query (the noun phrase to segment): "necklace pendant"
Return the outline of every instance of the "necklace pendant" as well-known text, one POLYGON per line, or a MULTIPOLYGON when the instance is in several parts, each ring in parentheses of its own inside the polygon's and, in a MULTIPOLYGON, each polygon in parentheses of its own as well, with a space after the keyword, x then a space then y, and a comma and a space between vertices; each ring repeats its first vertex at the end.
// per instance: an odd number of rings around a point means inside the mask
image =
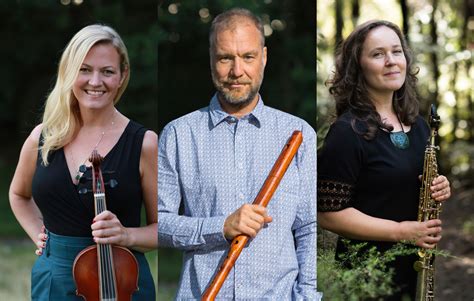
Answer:
POLYGON ((396 147, 400 149, 406 149, 410 146, 409 139, 408 135, 402 131, 403 132, 395 132, 390 133, 390 137, 392 144, 396 147))
POLYGON ((86 172, 87 168, 85 164, 81 164, 83 165, 80 165, 78 171, 77 171, 75 176, 74 179, 75 177, 75 182, 78 183, 79 183, 81 178, 82 178, 82 174, 84 174, 86 172))
POLYGON ((87 169, 86 165, 84 164, 83 164, 79 166, 79 170, 78 173, 79 175, 79 171, 81 173, 85 173, 87 169))

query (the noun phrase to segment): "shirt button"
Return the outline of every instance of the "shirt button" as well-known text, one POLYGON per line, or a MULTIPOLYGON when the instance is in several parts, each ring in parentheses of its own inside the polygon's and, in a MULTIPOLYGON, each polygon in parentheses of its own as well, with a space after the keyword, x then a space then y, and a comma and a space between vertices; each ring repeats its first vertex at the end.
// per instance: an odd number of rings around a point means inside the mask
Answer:
POLYGON ((239 197, 242 201, 244 198, 244 194, 240 192, 239 195, 239 197))

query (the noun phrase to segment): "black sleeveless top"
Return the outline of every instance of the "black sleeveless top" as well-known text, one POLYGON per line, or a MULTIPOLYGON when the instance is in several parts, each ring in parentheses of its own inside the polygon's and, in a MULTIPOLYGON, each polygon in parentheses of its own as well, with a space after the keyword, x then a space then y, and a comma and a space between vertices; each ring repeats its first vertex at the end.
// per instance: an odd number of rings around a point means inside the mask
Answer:
MULTIPOLYGON (((50 231, 59 235, 88 237, 92 236, 90 228, 94 217, 94 201, 92 191, 91 168, 83 174, 78 185, 74 185, 69 172, 63 148, 52 152, 49 156, 49 165, 45 167, 42 163, 41 155, 38 151, 37 164, 32 183, 32 195, 43 216, 45 227, 50 231), (85 194, 78 191, 85 188, 89 191, 85 194)), ((116 215, 124 227, 140 227, 140 215, 143 197, 139 169, 140 157, 144 135, 147 129, 135 122, 129 121, 119 140, 105 157, 101 165, 105 186, 107 209, 116 215), (114 178, 119 184, 112 188, 106 183, 114 178)))

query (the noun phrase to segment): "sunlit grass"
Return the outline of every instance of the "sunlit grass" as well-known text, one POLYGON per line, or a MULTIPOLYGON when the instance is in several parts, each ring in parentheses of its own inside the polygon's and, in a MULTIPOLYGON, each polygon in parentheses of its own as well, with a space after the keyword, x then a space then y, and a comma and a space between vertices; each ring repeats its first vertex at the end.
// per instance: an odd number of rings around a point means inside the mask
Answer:
POLYGON ((6 300, 25 301, 30 300, 30 278, 31 268, 37 256, 34 253, 34 245, 28 240, 15 241, 7 240, 2 240, 0 247, 0 300, 6 300))

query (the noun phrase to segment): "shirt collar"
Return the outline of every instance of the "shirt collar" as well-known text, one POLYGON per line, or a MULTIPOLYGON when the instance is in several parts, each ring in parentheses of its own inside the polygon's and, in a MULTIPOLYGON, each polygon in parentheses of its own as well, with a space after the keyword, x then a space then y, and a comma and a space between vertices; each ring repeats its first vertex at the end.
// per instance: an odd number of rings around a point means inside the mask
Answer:
MULTIPOLYGON (((209 109, 209 114, 214 128, 223 121, 226 120, 230 120, 231 118, 235 118, 223 110, 219 102, 217 96, 217 92, 212 98, 210 102, 209 109)), ((264 109, 264 104, 262 99, 260 95, 257 104, 253 110, 248 114, 242 117, 241 119, 248 119, 249 123, 254 125, 259 128, 263 117, 264 109)))

